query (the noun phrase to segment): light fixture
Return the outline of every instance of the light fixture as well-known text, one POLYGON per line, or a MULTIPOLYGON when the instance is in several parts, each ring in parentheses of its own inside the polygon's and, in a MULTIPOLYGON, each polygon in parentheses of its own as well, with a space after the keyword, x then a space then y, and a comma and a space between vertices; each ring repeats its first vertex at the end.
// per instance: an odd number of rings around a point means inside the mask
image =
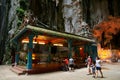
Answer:
POLYGON ((37 44, 37 42, 33 41, 33 44, 37 44))
POLYGON ((84 49, 80 47, 80 50, 84 49))
POLYGON ((35 60, 35 57, 32 57, 32 60, 35 60))
MULTIPOLYGON (((39 42, 33 41, 33 44, 40 44, 44 45, 46 43, 44 42, 39 42)), ((22 43, 28 43, 30 42, 26 40, 22 40, 22 43)))
POLYGON ((22 43, 29 43, 29 41, 22 40, 22 43))
POLYGON ((39 44, 43 44, 44 46, 45 42, 39 42, 39 44))
MULTIPOLYGON (((22 39, 22 43, 29 43, 29 41, 23 40, 22 39)), ((37 44, 37 42, 33 41, 33 44, 37 44)))
POLYGON ((35 60, 35 56, 36 56, 33 52, 32 56, 32 60, 35 60))
POLYGON ((52 44, 55 46, 63 46, 63 44, 52 44))

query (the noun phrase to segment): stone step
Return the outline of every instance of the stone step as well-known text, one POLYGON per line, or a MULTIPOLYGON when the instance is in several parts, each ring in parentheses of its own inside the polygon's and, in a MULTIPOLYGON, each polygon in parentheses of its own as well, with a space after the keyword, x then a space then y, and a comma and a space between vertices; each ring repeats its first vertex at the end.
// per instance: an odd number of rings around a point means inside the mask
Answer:
POLYGON ((25 72, 26 69, 20 66, 16 66, 12 67, 14 68, 21 71, 25 72))
POLYGON ((9 69, 19 75, 25 74, 25 70, 21 69, 23 68, 15 67, 16 66, 12 67, 9 69))

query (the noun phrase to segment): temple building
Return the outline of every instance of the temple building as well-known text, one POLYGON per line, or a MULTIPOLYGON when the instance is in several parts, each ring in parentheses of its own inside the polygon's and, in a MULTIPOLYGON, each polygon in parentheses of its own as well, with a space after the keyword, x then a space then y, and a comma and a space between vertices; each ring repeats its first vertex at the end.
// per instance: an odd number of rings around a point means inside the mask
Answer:
POLYGON ((68 58, 72 57, 75 61, 75 65, 77 69, 78 68, 82 67, 82 63, 84 63, 86 57, 89 55, 91 56, 94 61, 97 54, 97 49, 96 45, 95 40, 91 39, 68 33, 66 33, 55 31, 48 29, 43 28, 35 26, 27 25, 22 29, 15 34, 11 41, 13 42, 16 47, 15 62, 15 66, 24 66, 26 72, 27 71, 29 73, 35 73, 44 72, 60 70, 62 65, 63 61, 64 58, 68 58), (21 61, 24 63, 22 64, 18 63, 21 61))

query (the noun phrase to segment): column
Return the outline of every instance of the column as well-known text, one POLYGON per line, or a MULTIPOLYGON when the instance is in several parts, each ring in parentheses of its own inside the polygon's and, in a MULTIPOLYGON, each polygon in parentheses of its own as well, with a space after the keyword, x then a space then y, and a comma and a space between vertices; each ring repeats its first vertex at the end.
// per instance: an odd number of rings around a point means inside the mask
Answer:
POLYGON ((49 48, 48 59, 48 63, 52 62, 51 61, 51 44, 48 44, 49 48))
POLYGON ((32 54, 33 50, 32 52, 33 48, 33 37, 35 36, 32 35, 27 36, 29 37, 28 49, 27 62, 27 69, 32 69, 32 54))
POLYGON ((92 58, 95 62, 97 55, 98 57, 97 50, 97 46, 92 45, 91 47, 92 49, 92 58))
POLYGON ((19 42, 16 41, 16 45, 17 49, 16 47, 15 59, 15 66, 18 65, 19 59, 19 54, 20 46, 19 42))
POLYGON ((68 58, 71 58, 72 56, 72 40, 69 39, 68 42, 68 50, 69 48, 68 58))
POLYGON ((91 53, 90 49, 90 45, 89 44, 85 44, 84 47, 84 52, 87 56, 90 55, 90 51, 91 53))

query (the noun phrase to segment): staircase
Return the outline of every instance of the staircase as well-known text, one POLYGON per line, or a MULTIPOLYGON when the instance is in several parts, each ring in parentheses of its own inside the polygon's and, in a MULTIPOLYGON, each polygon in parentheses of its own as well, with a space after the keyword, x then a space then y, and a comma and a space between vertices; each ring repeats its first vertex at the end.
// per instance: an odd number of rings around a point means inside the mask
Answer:
POLYGON ((24 67, 20 66, 14 66, 9 69, 11 70, 16 73, 16 74, 21 75, 26 73, 26 69, 24 67))

